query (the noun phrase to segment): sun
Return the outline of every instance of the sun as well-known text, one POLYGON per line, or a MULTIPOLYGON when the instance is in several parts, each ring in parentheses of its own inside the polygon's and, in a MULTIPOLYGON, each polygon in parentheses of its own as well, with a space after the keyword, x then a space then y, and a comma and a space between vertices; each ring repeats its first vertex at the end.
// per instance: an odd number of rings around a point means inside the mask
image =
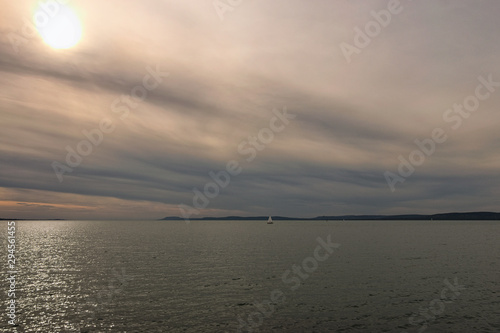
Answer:
POLYGON ((77 15, 70 7, 56 1, 44 3, 40 2, 34 13, 33 18, 34 23, 39 33, 46 44, 55 49, 68 49, 78 44, 82 37, 82 27, 79 19, 77 15))

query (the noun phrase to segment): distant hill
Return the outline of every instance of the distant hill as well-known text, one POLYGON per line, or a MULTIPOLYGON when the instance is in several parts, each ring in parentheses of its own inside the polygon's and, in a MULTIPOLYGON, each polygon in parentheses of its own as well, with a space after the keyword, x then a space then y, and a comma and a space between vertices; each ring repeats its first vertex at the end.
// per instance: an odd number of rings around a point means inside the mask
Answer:
MULTIPOLYGON (((203 220, 205 221, 222 220, 266 220, 267 222, 268 216, 252 216, 248 217, 238 216, 227 216, 225 217, 208 217, 194 218, 190 218, 190 220, 203 220)), ((311 220, 309 219, 288 217, 276 216, 272 216, 273 221, 274 220, 311 220)), ((170 216, 172 217, 166 217, 159 220, 184 220, 184 218, 175 216, 170 216)))
MULTIPOLYGON (((282 217, 284 216, 272 216, 273 220, 312 220, 310 221, 319 220, 500 220, 500 213, 490 212, 471 212, 459 213, 455 212, 453 213, 447 213, 427 215, 416 214, 394 215, 355 215, 333 216, 321 216, 310 218, 282 217)), ((190 220, 208 221, 219 220, 245 220, 249 221, 256 220, 267 220, 268 216, 252 216, 248 217, 238 216, 228 216, 224 217, 210 217, 190 218, 190 220)), ((181 217, 172 216, 159 219, 162 220, 172 221, 179 220, 185 220, 181 217)))

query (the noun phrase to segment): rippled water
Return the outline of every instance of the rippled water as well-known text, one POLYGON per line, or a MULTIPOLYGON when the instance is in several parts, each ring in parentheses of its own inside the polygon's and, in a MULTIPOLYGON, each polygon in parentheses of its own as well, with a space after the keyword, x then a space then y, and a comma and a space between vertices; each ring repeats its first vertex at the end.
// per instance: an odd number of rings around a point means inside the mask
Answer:
MULTIPOLYGON (((110 221, 19 221, 17 225, 17 312, 20 326, 12 327, 7 324, 5 301, 0 329, 7 332, 224 332, 249 331, 250 324, 255 332, 416 332, 420 331, 432 332, 500 332, 500 223, 491 221, 434 222, 428 221, 341 222, 279 221, 267 226, 265 222, 217 221, 210 222, 110 221), (329 234, 332 241, 341 245, 325 261, 313 261, 318 236, 326 241, 329 234), (456 294, 445 290, 446 303, 441 297, 446 281, 463 286, 456 294), (283 281, 281 276, 295 265, 302 266, 303 261, 311 272, 288 273, 283 281), (294 277, 302 283, 293 291, 294 277), (266 303, 274 297, 276 305, 266 303)), ((7 276, 7 222, 1 222, 2 276, 7 276)), ((1 289, 4 300, 8 286, 5 279, 1 289)))

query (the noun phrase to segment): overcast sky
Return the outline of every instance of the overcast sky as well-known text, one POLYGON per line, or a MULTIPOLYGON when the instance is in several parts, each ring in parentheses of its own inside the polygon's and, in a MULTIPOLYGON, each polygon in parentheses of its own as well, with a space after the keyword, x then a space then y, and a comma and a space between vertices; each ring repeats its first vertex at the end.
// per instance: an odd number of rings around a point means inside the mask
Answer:
POLYGON ((202 191, 212 180, 208 173, 225 170, 228 161, 236 161, 241 169, 217 195, 207 199, 192 217, 238 215, 278 215, 308 217, 321 215, 427 213, 482 210, 499 212, 500 168, 500 87, 493 84, 479 88, 482 97, 476 111, 461 115, 446 111, 474 95, 482 80, 500 82, 500 2, 493 0, 465 0, 402 1, 383 28, 371 13, 386 10, 390 1, 337 0, 333 1, 247 0, 216 8, 212 0, 192 1, 73 0, 68 2, 82 22, 83 38, 73 49, 54 50, 37 35, 26 33, 35 1, 1 1, 0 24, 0 218, 141 219, 181 216, 179 205, 193 206, 194 187, 202 191), (417 147, 415 140, 429 139, 437 127, 446 138, 407 178, 398 171, 401 156, 408 160, 417 147), (67 147, 75 150, 86 137, 82 132, 98 129, 104 118, 114 126, 75 168, 66 163, 67 147), (153 69, 160 72, 160 84, 130 107, 119 99, 143 90, 143 81, 153 69), (260 134, 267 143, 257 142, 260 151, 250 145, 248 137, 260 134), (57 177, 54 165, 72 168, 57 177), (388 172, 397 177, 392 190, 387 181, 388 172), (287 109, 289 120, 272 120, 287 109), (371 36, 354 37, 368 26, 371 36), (279 127, 280 131, 271 132, 270 122, 279 127))

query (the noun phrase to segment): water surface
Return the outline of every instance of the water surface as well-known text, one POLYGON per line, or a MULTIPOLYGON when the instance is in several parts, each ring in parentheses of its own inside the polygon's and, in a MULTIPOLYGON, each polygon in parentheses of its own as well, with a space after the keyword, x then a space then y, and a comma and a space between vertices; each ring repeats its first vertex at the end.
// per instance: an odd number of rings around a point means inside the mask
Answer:
MULTIPOLYGON (((185 223, 180 221, 21 221, 17 223, 18 294, 19 327, 8 326, 6 314, 0 324, 0 330, 10 332, 235 332, 251 324, 255 332, 417 332, 426 324, 425 332, 500 332, 500 288, 499 283, 500 223, 493 221, 329 221, 277 221, 272 225, 257 221, 218 221, 185 223), (305 259, 314 256, 318 236, 325 240, 329 237, 340 246, 325 260, 317 263, 317 268, 302 278, 293 273, 293 265, 301 266, 305 259), (446 285, 445 280, 464 286, 449 304, 441 301, 441 294, 446 285), (266 302, 277 289, 284 294, 272 310, 266 302), (292 291, 293 283, 283 281, 282 276, 289 269, 289 277, 298 277, 301 286, 292 291), (262 302, 264 307, 264 315, 259 315, 258 306, 262 302)), ((1 223, 2 258, 6 258, 7 221, 1 223)), ((2 276, 6 276, 6 262, 2 267, 2 276)), ((2 291, 8 289, 5 281, 2 291)))

